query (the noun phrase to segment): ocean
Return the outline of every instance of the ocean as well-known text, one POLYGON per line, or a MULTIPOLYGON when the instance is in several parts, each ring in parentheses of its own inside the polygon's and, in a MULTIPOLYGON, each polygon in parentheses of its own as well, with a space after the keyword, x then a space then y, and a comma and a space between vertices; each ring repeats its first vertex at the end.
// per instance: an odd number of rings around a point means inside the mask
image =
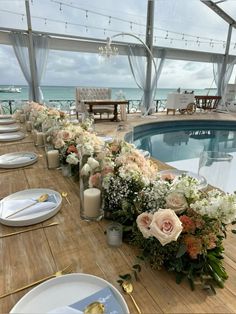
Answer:
MULTIPOLYGON (((75 88, 77 87, 71 86, 41 86, 46 103, 48 100, 75 100, 75 88)), ((137 100, 141 99, 142 93, 140 89, 136 88, 127 88, 122 87, 118 88, 112 88, 112 98, 115 99, 117 98, 119 93, 122 93, 127 100, 137 100)), ((28 86, 13 86, 21 88, 21 93, 4 93, 0 92, 0 100, 28 100, 28 86)), ((159 100, 167 99, 167 95, 172 92, 176 91, 176 88, 157 88, 156 95, 155 99, 161 99, 159 100)), ((216 95, 216 89, 185 89, 189 91, 194 90, 195 95, 216 95)), ((181 92, 185 91, 184 87, 181 92)), ((0 87, 9 87, 7 86, 0 86, 0 87)))

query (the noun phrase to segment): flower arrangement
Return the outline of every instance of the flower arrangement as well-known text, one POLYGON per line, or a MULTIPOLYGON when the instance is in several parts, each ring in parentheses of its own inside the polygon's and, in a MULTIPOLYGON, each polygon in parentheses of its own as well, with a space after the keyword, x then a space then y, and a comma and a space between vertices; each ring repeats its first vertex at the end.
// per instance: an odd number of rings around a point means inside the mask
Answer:
MULTIPOLYGON (((103 208, 106 216, 121 223, 124 227, 124 233, 127 241, 139 247, 142 259, 147 260, 153 268, 158 269, 165 267, 168 271, 175 272, 177 284, 187 278, 193 290, 196 281, 200 281, 204 288, 209 288, 214 291, 214 283, 222 288, 228 276, 223 265, 223 255, 224 249, 223 240, 226 236, 227 225, 236 223, 236 194, 225 194, 218 190, 211 190, 206 192, 200 191, 198 180, 184 174, 178 176, 170 175, 160 175, 156 164, 150 159, 144 157, 134 146, 123 141, 116 140, 106 144, 94 134, 90 132, 90 124, 73 125, 65 123, 51 133, 54 147, 60 150, 61 162, 77 166, 80 162, 80 175, 82 184, 86 187, 97 187, 102 190, 103 208)), ((32 108, 44 115, 45 109, 34 104, 32 108)))
POLYGON ((110 149, 112 165, 111 170, 108 174, 103 174, 103 188, 104 210, 109 212, 109 217, 123 224, 127 240, 140 248, 142 257, 150 263, 153 268, 159 269, 164 267, 169 271, 175 272, 177 284, 181 282, 183 278, 187 278, 192 288, 199 279, 204 288, 209 288, 214 291, 214 282, 220 287, 224 287, 224 282, 228 277, 223 265, 223 240, 226 234, 226 225, 236 220, 236 195, 225 194, 216 189, 203 193, 199 188, 199 184, 196 179, 186 175, 160 177, 150 160, 143 160, 138 151, 126 144, 115 146, 112 142, 110 149))

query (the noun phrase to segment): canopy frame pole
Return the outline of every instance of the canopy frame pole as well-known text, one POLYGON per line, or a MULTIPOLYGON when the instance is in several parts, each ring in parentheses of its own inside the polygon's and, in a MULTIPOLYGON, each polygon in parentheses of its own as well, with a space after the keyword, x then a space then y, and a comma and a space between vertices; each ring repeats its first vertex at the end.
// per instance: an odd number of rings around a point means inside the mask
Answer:
POLYGON ((38 88, 37 79, 37 68, 36 64, 35 51, 34 47, 33 40, 32 28, 30 11, 29 0, 25 0, 25 5, 27 21, 28 30, 27 30, 29 42, 28 50, 29 56, 29 62, 31 75, 32 93, 32 100, 34 101, 38 101, 38 97, 37 86, 38 88))
POLYGON ((147 12, 146 31, 146 44, 149 49, 151 52, 151 54, 149 53, 146 54, 147 61, 146 74, 146 79, 144 95, 144 104, 147 114, 151 114, 150 109, 149 111, 151 104, 151 94, 150 94, 152 82, 152 64, 153 44, 153 38, 154 18, 154 0, 148 0, 147 12))

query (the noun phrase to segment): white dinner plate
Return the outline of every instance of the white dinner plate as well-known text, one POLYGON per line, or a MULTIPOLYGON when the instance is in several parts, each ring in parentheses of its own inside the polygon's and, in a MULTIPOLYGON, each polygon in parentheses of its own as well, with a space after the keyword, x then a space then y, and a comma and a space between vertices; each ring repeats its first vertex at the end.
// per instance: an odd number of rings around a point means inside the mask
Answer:
POLYGON ((25 136, 26 135, 22 132, 13 132, 9 133, 0 133, 0 141, 8 142, 9 141, 17 141, 23 139, 25 136))
POLYGON ((16 122, 15 120, 10 118, 11 119, 7 118, 4 118, 0 119, 0 125, 5 125, 12 124, 16 122))
POLYGON ((64 275, 47 281, 39 285, 30 291, 18 301, 16 305, 12 309, 9 313, 46 313, 60 307, 72 304, 87 297, 92 294, 97 292, 103 288, 108 287, 112 290, 116 299, 122 308, 122 314, 129 313, 128 307, 122 295, 115 287, 105 280, 96 276, 91 275, 89 274, 75 273, 73 274, 64 275))
POLYGON ((0 119, 12 119, 12 115, 8 114, 4 115, 6 114, 0 114, 0 119))
POLYGON ((16 124, 12 124, 8 125, 0 125, 0 133, 4 133, 15 132, 20 130, 20 126, 16 124))
POLYGON ((0 155, 0 168, 7 168, 5 169, 11 168, 15 168, 22 167, 30 165, 34 163, 38 160, 38 157, 36 153, 32 152, 28 152, 22 151, 24 152, 17 152, 9 153, 2 155, 0 155))
POLYGON ((175 176, 179 176, 184 174, 193 178, 197 180, 198 182, 198 188, 201 189, 206 188, 208 184, 206 180, 203 176, 199 175, 196 173, 188 171, 181 170, 175 169, 167 169, 169 170, 164 170, 159 172, 159 174, 164 175, 170 174, 171 175, 175 176))
POLYGON ((56 191, 49 189, 41 188, 36 189, 30 189, 19 191, 4 198, 0 202, 0 223, 9 226, 26 226, 34 224, 39 223, 48 219, 55 215, 60 209, 62 201, 61 195, 56 191), (7 216, 6 213, 9 209, 3 207, 10 203, 12 208, 14 204, 14 211, 24 207, 26 207, 22 205, 25 199, 27 205, 35 202, 38 197, 43 194, 48 194, 50 199, 54 200, 50 202, 50 209, 47 209, 47 201, 43 203, 39 203, 24 210, 15 215, 8 218, 4 218, 7 216), (40 209, 40 206, 44 208, 40 209), (37 211, 37 207, 39 208, 37 211))

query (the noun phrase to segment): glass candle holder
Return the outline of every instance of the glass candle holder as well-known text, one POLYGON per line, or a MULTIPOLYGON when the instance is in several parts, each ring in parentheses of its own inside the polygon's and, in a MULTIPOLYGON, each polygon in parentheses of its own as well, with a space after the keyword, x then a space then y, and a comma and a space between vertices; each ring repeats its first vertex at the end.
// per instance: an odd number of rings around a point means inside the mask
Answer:
POLYGON ((122 242, 123 230, 123 228, 121 224, 114 222, 108 225, 106 230, 107 240, 108 245, 116 247, 121 246, 122 242))
POLYGON ((59 167, 60 166, 59 151, 52 148, 53 147, 47 146, 49 147, 45 147, 46 155, 47 165, 48 169, 54 169, 59 167))
POLYGON ((84 190, 82 186, 80 186, 80 215, 81 219, 88 221, 100 221, 103 216, 102 210, 101 207, 101 190, 96 188, 89 188, 84 190))
POLYGON ((124 122, 121 122, 118 126, 116 132, 116 136, 117 140, 121 140, 123 139, 127 142, 131 144, 133 143, 134 137, 133 130, 133 126, 130 125, 124 122))
POLYGON ((227 187, 230 170, 232 162, 233 156, 225 152, 211 151, 203 151, 200 155, 199 161, 199 165, 198 174, 204 176, 208 183, 209 184, 226 192, 227 192, 227 187))

